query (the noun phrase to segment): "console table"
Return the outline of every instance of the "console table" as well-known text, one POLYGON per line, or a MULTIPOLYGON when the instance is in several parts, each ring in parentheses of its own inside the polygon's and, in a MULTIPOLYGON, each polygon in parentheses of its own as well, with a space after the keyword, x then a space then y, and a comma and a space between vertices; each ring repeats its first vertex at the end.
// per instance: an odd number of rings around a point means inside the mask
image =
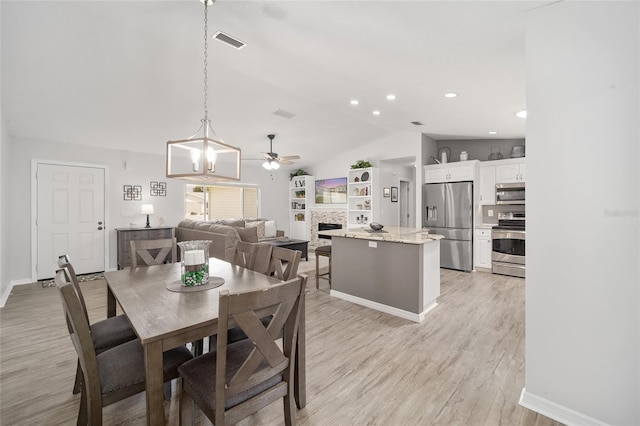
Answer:
POLYGON ((174 227, 152 227, 150 228, 116 228, 117 238, 117 268, 120 269, 131 266, 131 261, 130 240, 144 240, 161 239, 174 238, 174 227))

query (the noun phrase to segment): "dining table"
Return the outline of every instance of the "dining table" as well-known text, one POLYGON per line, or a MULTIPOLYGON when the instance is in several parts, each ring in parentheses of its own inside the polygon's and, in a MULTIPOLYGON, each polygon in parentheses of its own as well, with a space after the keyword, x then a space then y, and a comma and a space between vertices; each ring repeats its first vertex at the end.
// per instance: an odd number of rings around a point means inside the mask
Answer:
MULTIPOLYGON (((173 263, 105 272, 104 276, 107 283, 107 317, 116 316, 116 304, 120 305, 144 348, 144 357, 146 380, 146 415, 148 425, 165 424, 163 385, 163 352, 217 334, 219 292, 224 289, 232 292, 261 289, 281 282, 278 278, 258 273, 213 257, 209 261, 209 278, 222 278, 225 282, 220 286, 203 290, 175 291, 176 286, 181 282, 181 263, 173 263)), ((299 324, 294 375, 294 398, 299 409, 306 405, 305 342, 305 308, 303 302, 299 324)))

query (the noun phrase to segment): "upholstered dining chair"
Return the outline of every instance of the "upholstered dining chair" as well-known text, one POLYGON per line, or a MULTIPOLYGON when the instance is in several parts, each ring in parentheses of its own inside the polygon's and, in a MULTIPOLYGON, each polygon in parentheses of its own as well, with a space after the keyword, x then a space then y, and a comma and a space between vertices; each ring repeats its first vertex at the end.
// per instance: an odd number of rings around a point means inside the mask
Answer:
MULTIPOLYGON (((95 352, 99 354, 109 349, 129 341, 136 339, 137 337, 127 318, 123 315, 117 315, 97 322, 90 325, 90 330, 95 352)), ((85 319, 89 324, 89 318, 84 297, 77 277, 74 269, 69 260, 69 256, 65 254, 58 257, 58 265, 63 271, 66 281, 71 283, 76 293, 85 319)), ((74 395, 80 392, 80 387, 82 379, 82 373, 80 361, 78 362, 73 390, 74 395)))
MULTIPOLYGON (((97 354, 92 339, 91 329, 82 308, 78 294, 71 283, 67 281, 65 271, 61 269, 56 272, 55 283, 61 297, 63 309, 71 339, 79 358, 83 376, 81 384, 81 398, 77 425, 102 425, 102 408, 145 390, 145 379, 144 350, 139 340, 132 340, 97 354)), ((177 366, 193 358, 190 352, 183 346, 163 353, 163 369, 165 382, 178 377, 177 366)))
POLYGON ((234 293, 223 290, 219 296, 218 336, 216 349, 181 365, 178 369, 180 376, 180 421, 192 424, 194 419, 193 406, 194 401, 214 425, 234 424, 281 398, 284 402, 285 425, 296 425, 293 379, 297 335, 307 276, 301 276, 264 289, 234 293), (225 332, 232 322, 251 338, 231 344, 228 343, 225 332), (260 319, 268 313, 273 315, 266 327, 260 319), (282 333, 283 339, 281 346, 275 342, 282 333))
POLYGON ((166 261, 173 263, 177 262, 177 247, 176 238, 171 238, 167 239, 141 240, 130 240, 131 256, 131 261, 132 267, 138 267, 138 257, 142 260, 146 266, 157 265, 164 263, 166 261))

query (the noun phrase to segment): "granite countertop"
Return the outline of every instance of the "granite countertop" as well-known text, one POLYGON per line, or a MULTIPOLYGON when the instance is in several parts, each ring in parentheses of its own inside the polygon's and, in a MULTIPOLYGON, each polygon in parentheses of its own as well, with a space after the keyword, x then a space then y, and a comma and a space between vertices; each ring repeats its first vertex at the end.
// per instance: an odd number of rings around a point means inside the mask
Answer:
POLYGON ((319 231, 318 234, 322 235, 369 240, 395 242, 413 244, 423 244, 444 238, 443 236, 434 234, 428 234, 428 229, 424 228, 422 229, 399 227, 384 227, 382 231, 373 231, 367 226, 365 227, 360 227, 323 231, 319 231))

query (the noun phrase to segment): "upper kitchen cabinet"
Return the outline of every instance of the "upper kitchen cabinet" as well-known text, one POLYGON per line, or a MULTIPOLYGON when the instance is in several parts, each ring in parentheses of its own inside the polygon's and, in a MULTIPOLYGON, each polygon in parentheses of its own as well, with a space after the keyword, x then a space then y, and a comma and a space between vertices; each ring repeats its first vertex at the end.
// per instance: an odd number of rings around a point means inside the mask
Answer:
POLYGON ((479 203, 482 205, 496 205, 496 167, 492 165, 490 166, 481 164, 479 168, 479 203))
POLYGON ((474 160, 424 166, 425 183, 455 182, 462 181, 472 181, 476 180, 476 174, 479 161, 474 160))
POLYGON ((525 162, 522 158, 516 159, 502 160, 500 165, 496 165, 495 170, 495 183, 508 183, 525 182, 525 162))

